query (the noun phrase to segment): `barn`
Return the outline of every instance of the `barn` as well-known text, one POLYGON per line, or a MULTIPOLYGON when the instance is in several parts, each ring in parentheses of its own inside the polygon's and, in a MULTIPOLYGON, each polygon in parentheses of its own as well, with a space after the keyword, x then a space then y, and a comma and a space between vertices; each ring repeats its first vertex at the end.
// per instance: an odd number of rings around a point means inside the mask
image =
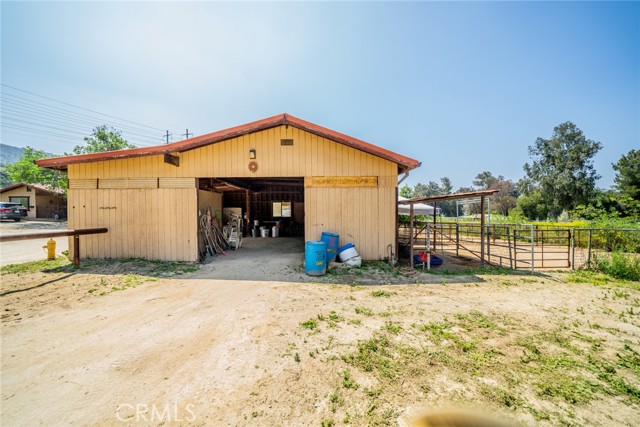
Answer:
POLYGON ((287 114, 279 115, 178 142, 158 146, 37 160, 38 166, 67 171, 69 181, 68 200, 69 229, 108 227, 108 233, 83 237, 80 256, 84 258, 137 258, 184 261, 197 261, 199 252, 198 217, 208 206, 218 218, 232 208, 241 213, 249 224, 279 224, 288 235, 298 235, 307 240, 319 240, 323 231, 339 234, 342 240, 354 243, 363 259, 381 259, 388 255, 388 247, 396 245, 398 181, 400 175, 420 166, 418 161, 287 114))

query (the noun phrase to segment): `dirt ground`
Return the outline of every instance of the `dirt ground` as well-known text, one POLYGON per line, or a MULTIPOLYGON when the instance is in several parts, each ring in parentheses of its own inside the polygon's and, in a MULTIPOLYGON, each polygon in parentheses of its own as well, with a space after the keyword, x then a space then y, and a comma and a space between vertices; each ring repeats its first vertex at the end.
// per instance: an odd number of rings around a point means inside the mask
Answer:
MULTIPOLYGON (((136 425, 254 426, 406 425, 411 415, 424 408, 481 407, 519 425, 636 425, 640 408, 640 291, 637 283, 617 283, 593 276, 580 281, 564 273, 533 276, 485 272, 461 275, 403 275, 372 264, 363 272, 334 272, 323 279, 349 284, 320 283, 315 277, 309 283, 209 278, 221 267, 214 261, 195 272, 191 265, 136 261, 86 261, 77 272, 61 259, 56 268, 3 268, 0 289, 2 306, 1 425, 136 425), (379 280, 377 286, 352 284, 373 279, 379 280), (409 284, 383 285, 398 280, 409 284)), ((289 278, 301 274, 295 264, 289 278)))

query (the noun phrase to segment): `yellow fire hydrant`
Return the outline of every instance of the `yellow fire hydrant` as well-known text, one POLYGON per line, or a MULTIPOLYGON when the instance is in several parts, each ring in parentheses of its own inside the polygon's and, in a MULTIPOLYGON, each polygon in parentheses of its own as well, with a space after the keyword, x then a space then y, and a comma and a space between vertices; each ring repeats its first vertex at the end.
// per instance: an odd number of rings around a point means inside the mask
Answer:
POLYGON ((56 241, 52 239, 51 238, 43 248, 47 250, 47 259, 50 260, 55 260, 56 256, 55 254, 56 246, 56 241))

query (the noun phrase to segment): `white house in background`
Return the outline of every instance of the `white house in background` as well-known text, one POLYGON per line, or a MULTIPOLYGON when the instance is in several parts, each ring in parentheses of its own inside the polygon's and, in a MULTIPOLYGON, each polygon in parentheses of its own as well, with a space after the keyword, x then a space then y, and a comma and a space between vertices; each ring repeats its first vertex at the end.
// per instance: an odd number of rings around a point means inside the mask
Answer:
POLYGON ((44 186, 36 184, 18 183, 0 189, 0 201, 20 203, 28 209, 28 218, 32 219, 39 218, 67 218, 67 201, 63 190, 52 190, 44 186))

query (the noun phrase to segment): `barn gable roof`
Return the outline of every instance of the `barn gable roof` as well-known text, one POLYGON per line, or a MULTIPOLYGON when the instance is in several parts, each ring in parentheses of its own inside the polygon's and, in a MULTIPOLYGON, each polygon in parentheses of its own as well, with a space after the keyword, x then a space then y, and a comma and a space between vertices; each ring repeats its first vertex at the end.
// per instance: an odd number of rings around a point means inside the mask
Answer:
POLYGON ((291 126, 305 131, 388 160, 397 164, 402 173, 419 167, 421 163, 416 160, 366 142, 284 113, 271 117, 177 142, 149 147, 60 157, 37 160, 36 164, 41 167, 65 170, 69 164, 83 163, 153 155, 177 153, 191 150, 244 135, 283 125, 291 126))

